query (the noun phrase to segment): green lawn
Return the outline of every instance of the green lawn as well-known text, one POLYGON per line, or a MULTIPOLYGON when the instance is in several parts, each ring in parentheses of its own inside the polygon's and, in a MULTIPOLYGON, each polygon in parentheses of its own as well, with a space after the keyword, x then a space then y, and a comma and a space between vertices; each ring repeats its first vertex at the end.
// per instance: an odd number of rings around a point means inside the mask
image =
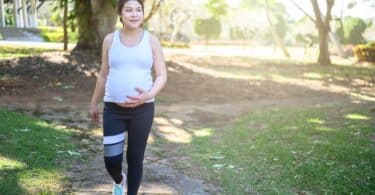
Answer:
MULTIPOLYGON (((64 35, 63 28, 59 27, 45 26, 40 26, 39 28, 41 32, 41 35, 45 41, 50 42, 63 42, 63 37, 64 35)), ((71 30, 72 29, 68 28, 68 42, 71 43, 77 43, 78 36, 78 32, 71 32, 71 30)))
POLYGON ((374 142, 369 138, 374 136, 375 130, 374 121, 374 113, 364 111, 360 108, 356 109, 333 107, 318 107, 291 109, 278 109, 258 111, 250 114, 239 119, 233 126, 222 131, 212 131, 212 136, 200 137, 195 138, 191 144, 184 148, 186 155, 190 155, 198 164, 203 166, 208 174, 209 179, 221 186, 226 194, 246 194, 250 193, 271 194, 293 194, 298 193, 311 194, 351 194, 375 194, 375 155, 374 142))
POLYGON ((0 46, 0 59, 12 57, 12 58, 28 56, 37 55, 47 51, 54 51, 53 49, 35 48, 15 46, 0 46))
POLYGON ((73 134, 72 130, 58 128, 43 121, 31 117, 16 113, 7 111, 0 109, 0 164, 0 194, 46 194, 62 192, 68 183, 67 176, 63 173, 72 160, 80 157, 76 152, 76 146, 70 141, 73 134))

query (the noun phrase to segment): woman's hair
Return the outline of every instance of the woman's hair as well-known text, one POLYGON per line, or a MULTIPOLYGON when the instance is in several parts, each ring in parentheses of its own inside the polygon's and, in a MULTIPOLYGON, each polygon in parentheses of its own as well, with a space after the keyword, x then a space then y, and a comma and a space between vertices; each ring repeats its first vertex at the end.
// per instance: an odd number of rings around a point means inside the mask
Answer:
MULTIPOLYGON (((119 15, 121 16, 122 10, 126 2, 127 3, 129 1, 133 1, 131 0, 119 0, 118 3, 118 7, 117 5, 118 10, 117 10, 119 15)), ((134 0, 136 1, 141 5, 143 13, 144 13, 144 7, 143 0, 134 0)))

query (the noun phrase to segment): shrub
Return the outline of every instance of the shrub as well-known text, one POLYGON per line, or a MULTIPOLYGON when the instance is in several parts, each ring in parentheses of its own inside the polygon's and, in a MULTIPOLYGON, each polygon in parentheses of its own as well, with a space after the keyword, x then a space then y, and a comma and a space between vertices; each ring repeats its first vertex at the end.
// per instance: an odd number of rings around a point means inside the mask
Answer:
POLYGON ((358 61, 362 61, 375 62, 375 42, 370 42, 366 44, 360 44, 355 46, 353 50, 354 53, 358 61))

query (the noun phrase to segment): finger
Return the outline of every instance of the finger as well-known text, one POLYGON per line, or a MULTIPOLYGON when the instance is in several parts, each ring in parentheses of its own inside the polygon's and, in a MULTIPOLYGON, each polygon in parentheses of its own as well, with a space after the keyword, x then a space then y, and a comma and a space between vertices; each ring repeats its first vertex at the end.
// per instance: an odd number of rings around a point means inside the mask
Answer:
POLYGON ((126 97, 132 100, 140 100, 142 98, 138 97, 132 96, 128 96, 126 97))
POLYGON ((145 91, 140 88, 135 88, 135 90, 139 93, 144 93, 145 91))

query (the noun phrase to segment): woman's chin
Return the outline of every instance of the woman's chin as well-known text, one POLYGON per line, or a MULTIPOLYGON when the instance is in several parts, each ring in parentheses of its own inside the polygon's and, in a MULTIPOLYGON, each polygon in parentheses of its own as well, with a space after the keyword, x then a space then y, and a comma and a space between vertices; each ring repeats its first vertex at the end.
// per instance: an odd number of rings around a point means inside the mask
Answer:
POLYGON ((129 29, 136 29, 141 27, 141 24, 137 23, 129 23, 131 24, 127 24, 126 27, 129 29))

